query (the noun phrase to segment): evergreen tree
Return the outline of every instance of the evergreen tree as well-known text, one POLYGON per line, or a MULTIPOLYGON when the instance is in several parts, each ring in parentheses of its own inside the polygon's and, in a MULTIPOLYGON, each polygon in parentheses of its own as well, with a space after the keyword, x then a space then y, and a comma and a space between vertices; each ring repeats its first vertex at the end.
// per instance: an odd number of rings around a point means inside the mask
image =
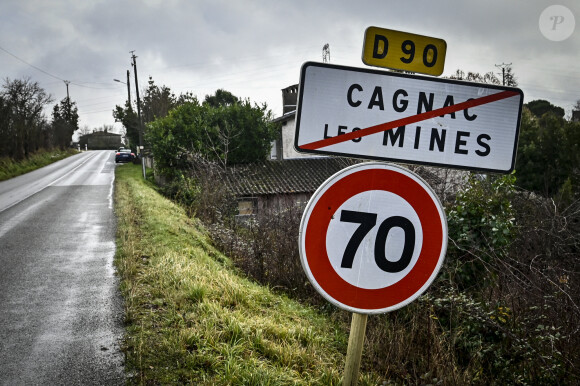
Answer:
POLYGON ((124 109, 120 106, 116 106, 113 112, 113 116, 116 122, 121 122, 125 129, 125 134, 127 142, 127 146, 134 149, 139 145, 139 121, 137 113, 132 108, 131 104, 127 101, 124 109))
POLYGON ((560 193, 565 185, 573 192, 580 193, 580 123, 566 121, 560 113, 558 108, 546 111, 539 117, 525 106, 522 116, 516 165, 517 185, 528 190, 534 191, 548 197, 553 197, 560 193))
POLYGON ((553 105, 549 101, 545 100, 536 100, 529 102, 525 105, 535 117, 540 118, 546 113, 550 112, 557 116, 557 117, 564 118, 565 113, 564 109, 558 106, 553 105))
MULTIPOLYGON (((171 110, 183 104, 197 99, 188 93, 176 97, 167 86, 157 86, 151 77, 149 77, 148 86, 144 93, 142 100, 142 108, 141 115, 145 132, 148 124, 158 119, 166 117, 171 110)), ((117 105, 113 111, 113 116, 116 122, 121 122, 124 126, 129 144, 128 145, 132 148, 136 147, 139 143, 139 121, 137 111, 133 109, 131 101, 127 101, 124 107, 117 105)))
POLYGON ((63 149, 69 146, 75 131, 79 129, 78 122, 79 118, 76 103, 71 101, 69 97, 66 97, 58 104, 54 106, 52 114, 52 124, 53 130, 56 140, 56 145, 63 149))
POLYGON ((162 118, 168 115, 169 111, 177 106, 177 99, 168 87, 164 86, 160 87, 156 85, 151 77, 149 77, 148 86, 143 98, 142 111, 142 116, 144 124, 151 122, 158 118, 162 118))

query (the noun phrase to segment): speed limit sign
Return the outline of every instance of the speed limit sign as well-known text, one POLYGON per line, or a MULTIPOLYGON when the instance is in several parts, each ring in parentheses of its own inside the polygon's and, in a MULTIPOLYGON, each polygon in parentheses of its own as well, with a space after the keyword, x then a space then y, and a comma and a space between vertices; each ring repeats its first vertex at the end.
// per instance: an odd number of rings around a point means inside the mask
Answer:
POLYGON ((310 282, 322 296, 335 305, 349 311, 364 314, 375 314, 387 312, 403 307, 421 295, 433 281, 442 265, 447 247, 447 225, 445 213, 439 200, 429 185, 417 175, 406 169, 389 164, 370 162, 349 167, 337 173, 320 186, 307 205, 300 224, 299 246, 302 265, 310 282))

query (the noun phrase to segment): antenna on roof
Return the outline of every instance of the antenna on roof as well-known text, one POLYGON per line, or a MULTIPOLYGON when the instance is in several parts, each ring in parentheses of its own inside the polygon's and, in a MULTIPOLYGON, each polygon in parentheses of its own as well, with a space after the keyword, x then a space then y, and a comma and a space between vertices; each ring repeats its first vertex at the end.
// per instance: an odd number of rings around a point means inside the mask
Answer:
POLYGON ((329 63, 330 61, 330 52, 329 45, 327 42, 323 47, 322 58, 324 63, 329 63))

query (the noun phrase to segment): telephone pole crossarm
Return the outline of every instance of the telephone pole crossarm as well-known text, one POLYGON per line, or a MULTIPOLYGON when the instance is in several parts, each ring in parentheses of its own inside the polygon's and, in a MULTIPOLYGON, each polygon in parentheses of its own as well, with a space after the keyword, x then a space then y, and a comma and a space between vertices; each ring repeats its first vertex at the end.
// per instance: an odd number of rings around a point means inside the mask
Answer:
POLYGON ((508 68, 513 64, 511 63, 507 63, 509 64, 503 63, 499 65, 494 65, 497 67, 502 69, 502 85, 505 86, 506 80, 505 74, 506 72, 506 68, 508 68))

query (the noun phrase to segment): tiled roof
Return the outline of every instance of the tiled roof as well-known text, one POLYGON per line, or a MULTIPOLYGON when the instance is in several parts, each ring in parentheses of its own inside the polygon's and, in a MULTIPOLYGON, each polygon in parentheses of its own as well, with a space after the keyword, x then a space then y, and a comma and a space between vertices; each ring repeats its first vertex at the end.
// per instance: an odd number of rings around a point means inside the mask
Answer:
POLYGON ((259 163, 231 166, 226 173, 227 183, 233 194, 237 196, 250 196, 295 193, 312 193, 325 181, 332 175, 357 161, 341 158, 313 158, 309 159, 301 159, 264 161, 259 163))

